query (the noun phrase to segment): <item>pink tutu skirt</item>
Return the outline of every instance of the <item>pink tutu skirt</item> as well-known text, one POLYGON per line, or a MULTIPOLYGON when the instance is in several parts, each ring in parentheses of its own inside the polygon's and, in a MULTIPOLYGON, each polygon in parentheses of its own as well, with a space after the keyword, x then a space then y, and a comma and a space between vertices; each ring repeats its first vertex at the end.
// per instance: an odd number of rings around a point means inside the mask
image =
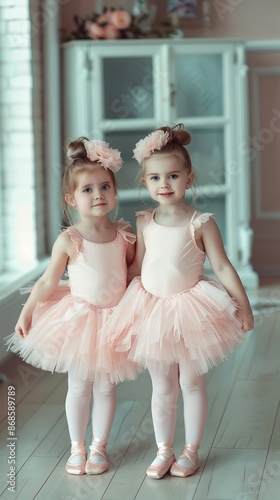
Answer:
POLYGON ((244 334, 240 320, 235 316, 237 306, 220 284, 207 278, 201 279, 195 286, 188 290, 178 294, 165 297, 158 297, 148 293, 143 287, 139 276, 132 281, 126 293, 106 325, 106 332, 102 330, 102 341, 109 342, 112 348, 117 352, 128 353, 128 359, 147 368, 151 368, 167 373, 170 364, 177 363, 187 363, 191 360, 198 374, 204 374, 212 367, 225 360, 232 351, 236 347, 244 340, 244 334))
POLYGON ((109 348, 108 344, 100 342, 101 337, 97 334, 113 312, 114 308, 106 308, 98 307, 71 295, 67 285, 60 285, 45 303, 36 305, 32 319, 32 325, 27 336, 23 340, 15 333, 5 339, 9 350, 19 355, 23 360, 32 365, 47 371, 64 373, 70 371, 72 376, 79 380, 87 380, 92 381, 96 380, 117 382, 129 379, 135 379, 141 368, 127 359, 127 353, 115 352, 109 348), (106 363, 106 367, 100 364, 100 359, 106 363))

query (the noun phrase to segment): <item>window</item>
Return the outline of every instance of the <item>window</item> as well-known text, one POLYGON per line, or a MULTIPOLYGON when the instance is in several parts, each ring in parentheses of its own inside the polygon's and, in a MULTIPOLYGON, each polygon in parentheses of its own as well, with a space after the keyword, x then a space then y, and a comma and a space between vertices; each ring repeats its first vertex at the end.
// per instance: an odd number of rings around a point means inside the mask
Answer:
POLYGON ((0 229, 1 233, 0 246, 0 298, 13 288, 17 288, 22 278, 38 268, 39 259, 46 254, 45 241, 44 200, 42 148, 42 135, 41 72, 41 57, 40 36, 33 36, 29 0, 11 1, 0 0, 0 44, 1 48, 0 67, 1 82, 0 91, 0 111, 1 125, 0 148, 0 229))

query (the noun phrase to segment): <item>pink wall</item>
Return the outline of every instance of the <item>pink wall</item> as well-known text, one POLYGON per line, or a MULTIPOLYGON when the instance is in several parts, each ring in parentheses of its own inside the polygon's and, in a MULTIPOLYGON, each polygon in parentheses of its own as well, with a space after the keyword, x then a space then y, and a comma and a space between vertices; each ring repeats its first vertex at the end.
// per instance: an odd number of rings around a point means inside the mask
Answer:
POLYGON ((213 1, 213 5, 222 4, 226 9, 225 13, 221 8, 214 9, 214 28, 213 36, 222 37, 233 37, 242 38, 247 40, 266 39, 279 39, 280 32, 279 28, 280 22, 280 4, 279 0, 225 0, 218 2, 213 1), (236 5, 236 8, 229 5, 236 5))
POLYGON ((280 170, 279 165, 280 149, 280 52, 249 53, 247 58, 250 78, 250 106, 251 122, 250 133, 251 143, 255 145, 255 154, 250 163, 252 184, 251 194, 252 202, 252 220, 251 224, 254 231, 254 237, 252 259, 253 266, 260 276, 280 277, 280 170), (254 80, 256 85, 253 85, 254 80))
MULTIPOLYGON (((207 31, 207 36, 248 39, 252 40, 259 39, 279 39, 280 35, 280 0, 212 0, 213 8, 213 27, 207 31)), ((91 14, 94 10, 94 0, 72 0, 64 2, 60 7, 61 13, 61 27, 70 30, 73 28, 73 15, 77 14, 80 15, 91 14)), ((155 4, 157 7, 157 19, 162 22, 165 18, 167 0, 150 0, 150 4, 155 4)), ((133 4, 133 0, 104 0, 104 5, 108 6, 123 7, 130 9, 133 4)), ((190 37, 201 37, 206 35, 204 28, 189 28, 185 30, 185 36, 190 37)))

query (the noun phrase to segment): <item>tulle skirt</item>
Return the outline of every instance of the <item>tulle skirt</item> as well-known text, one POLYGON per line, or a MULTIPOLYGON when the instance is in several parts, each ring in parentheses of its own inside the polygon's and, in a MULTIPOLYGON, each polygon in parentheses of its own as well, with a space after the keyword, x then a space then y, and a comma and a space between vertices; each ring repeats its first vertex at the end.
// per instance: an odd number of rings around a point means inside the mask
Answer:
POLYGON ((141 368, 126 358, 128 353, 116 352, 109 347, 98 334, 99 330, 104 326, 114 309, 98 307, 71 295, 67 285, 60 285, 46 302, 36 306, 32 319, 32 325, 27 336, 23 340, 15 333, 5 339, 9 350, 19 355, 23 360, 32 365, 47 371, 64 373, 70 371, 72 376, 79 380, 96 380, 118 382, 125 380, 135 379, 141 368), (106 366, 100 364, 101 359, 105 362, 106 366))
POLYGON ((204 374, 210 369, 226 359, 233 349, 239 345, 244 339, 244 334, 240 320, 235 316, 237 306, 221 285, 214 281, 207 278, 201 279, 193 288, 178 294, 166 297, 158 297, 149 293, 143 288, 140 278, 136 277, 128 288, 126 293, 106 325, 106 331, 101 330, 102 342, 110 343, 111 347, 117 352, 128 353, 128 359, 146 368, 152 368, 162 372, 167 372, 171 363, 187 363, 191 360, 198 374, 204 374))

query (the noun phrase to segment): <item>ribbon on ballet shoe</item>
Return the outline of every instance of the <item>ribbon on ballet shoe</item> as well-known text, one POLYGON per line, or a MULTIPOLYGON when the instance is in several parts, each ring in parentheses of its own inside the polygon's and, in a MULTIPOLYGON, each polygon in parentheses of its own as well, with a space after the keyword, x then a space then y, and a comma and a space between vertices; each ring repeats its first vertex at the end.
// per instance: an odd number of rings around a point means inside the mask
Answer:
POLYGON ((71 455, 68 460, 65 467, 67 473, 77 475, 82 475, 85 473, 86 455, 86 449, 85 442, 83 441, 81 442, 71 441, 71 455))
POLYGON ((198 454, 199 445, 195 445, 185 444, 182 454, 172 466, 170 470, 170 475, 178 477, 187 477, 195 473, 199 469, 200 465, 198 454))
POLYGON ((91 475, 98 475, 103 473, 108 470, 109 466, 109 462, 108 458, 106 454, 106 448, 107 442, 99 439, 100 438, 93 437, 92 443, 89 447, 90 452, 90 456, 86 462, 85 469, 86 474, 91 475))
POLYGON ((158 443, 159 448, 155 459, 151 465, 147 469, 146 473, 148 477, 155 479, 159 479, 163 477, 168 471, 176 459, 174 454, 173 447, 172 443, 158 443))

